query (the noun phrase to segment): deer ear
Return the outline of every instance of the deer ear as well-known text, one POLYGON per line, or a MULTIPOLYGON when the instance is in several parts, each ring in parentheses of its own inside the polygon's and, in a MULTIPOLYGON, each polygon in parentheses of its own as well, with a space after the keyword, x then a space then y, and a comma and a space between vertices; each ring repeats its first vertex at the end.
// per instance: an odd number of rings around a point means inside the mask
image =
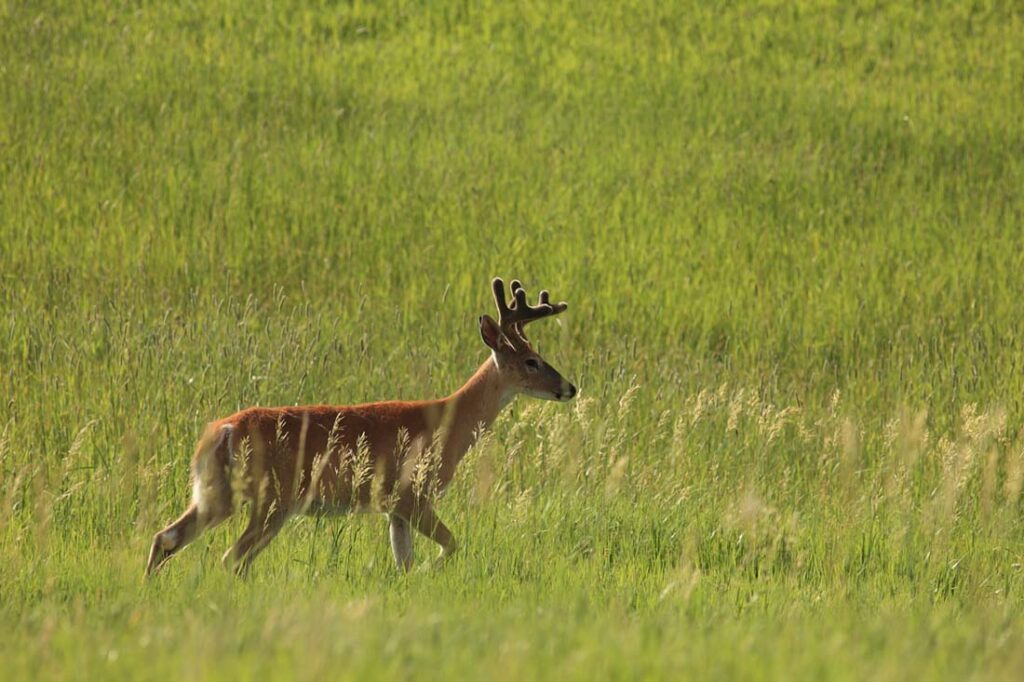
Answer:
POLYGON ((496 352, 506 350, 511 346, 503 334, 498 323, 494 319, 487 315, 483 315, 479 318, 480 332, 481 336, 485 344, 491 349, 496 352))

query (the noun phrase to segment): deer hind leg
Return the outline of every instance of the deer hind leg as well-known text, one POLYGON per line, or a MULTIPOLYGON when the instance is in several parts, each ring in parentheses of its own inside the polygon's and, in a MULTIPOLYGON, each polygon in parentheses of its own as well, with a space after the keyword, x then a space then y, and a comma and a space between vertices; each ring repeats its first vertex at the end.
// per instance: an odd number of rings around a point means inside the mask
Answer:
POLYGON ((191 504, 181 517, 157 533, 154 537, 146 568, 146 576, 150 576, 160 569, 167 560, 197 537, 200 531, 199 526, 199 513, 197 504, 191 504))
POLYGON ((245 576, 255 558, 273 539, 281 529, 287 519, 287 514, 276 508, 259 510, 254 503, 249 522, 240 537, 224 555, 222 559, 222 563, 240 577, 245 576))
POLYGON ((232 495, 228 475, 231 453, 233 427, 222 426, 215 429, 210 427, 199 442, 193 463, 193 502, 181 517, 155 535, 147 563, 146 576, 152 575, 172 556, 190 543, 204 531, 218 525, 232 514, 232 495))
POLYGON ((413 566, 413 544, 410 524, 407 520, 396 514, 389 512, 389 533, 391 546, 396 565, 400 571, 407 572, 413 566))
POLYGON ((193 541, 204 531, 217 525, 227 518, 231 514, 222 507, 216 507, 206 513, 202 513, 197 503, 193 502, 183 514, 175 521, 160 531, 154 536, 146 568, 146 576, 150 576, 157 572, 171 557, 193 541))

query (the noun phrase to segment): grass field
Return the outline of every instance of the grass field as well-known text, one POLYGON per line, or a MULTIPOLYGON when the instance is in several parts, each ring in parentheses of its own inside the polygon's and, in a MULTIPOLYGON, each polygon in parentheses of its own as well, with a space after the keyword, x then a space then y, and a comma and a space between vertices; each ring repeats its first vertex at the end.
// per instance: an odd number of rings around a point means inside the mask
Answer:
MULTIPOLYGON (((0 670, 3 678, 500 678, 764 678, 909 679, 1018 678, 1024 663, 1024 17, 1017 3, 635 3, 525 3, 285 2, 79 3, 0 0, 0 670), (189 495, 188 458, 205 422, 246 406, 442 396, 461 384, 486 356, 474 320, 492 309, 487 281, 500 274, 570 301, 568 313, 534 331, 547 358, 582 388, 572 405, 516 401, 463 466, 440 511, 464 550, 443 569, 397 576, 380 517, 295 520, 240 582, 218 563, 242 522, 208 533, 148 584, 141 577, 151 535, 183 509, 189 495)), ((420 561, 435 548, 417 539, 420 561)))

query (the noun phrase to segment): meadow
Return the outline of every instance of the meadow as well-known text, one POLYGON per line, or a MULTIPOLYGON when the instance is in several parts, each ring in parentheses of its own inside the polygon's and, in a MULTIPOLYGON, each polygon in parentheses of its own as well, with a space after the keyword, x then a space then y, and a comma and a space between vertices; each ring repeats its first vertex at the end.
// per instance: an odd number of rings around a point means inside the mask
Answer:
MULTIPOLYGON (((1018 3, 486 2, 0 2, 0 675, 5 679, 363 679, 407 677, 486 679, 1015 679, 1024 667, 1024 39, 1024 16, 1018 3), (582 390, 570 405, 517 399, 463 464, 439 511, 463 546, 444 568, 397 575, 382 518, 374 516, 295 519, 243 580, 227 575, 218 559, 241 528, 242 518, 205 535, 147 583, 142 575, 151 535, 186 506, 189 456, 206 422, 247 406, 441 397, 458 387, 486 357, 475 319, 494 310, 487 284, 495 274, 551 290, 570 310, 533 331, 544 355, 582 390)), ((417 538, 419 562, 435 549, 417 538)))

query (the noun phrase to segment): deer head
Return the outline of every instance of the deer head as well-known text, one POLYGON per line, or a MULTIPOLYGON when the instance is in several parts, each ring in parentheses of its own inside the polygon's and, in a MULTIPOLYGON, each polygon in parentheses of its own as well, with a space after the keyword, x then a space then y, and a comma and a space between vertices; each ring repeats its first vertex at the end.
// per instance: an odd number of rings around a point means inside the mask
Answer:
POLYGON ((491 282, 498 313, 498 322, 486 314, 480 317, 480 333, 485 344, 491 349, 494 361, 499 371, 515 391, 542 399, 564 401, 571 400, 577 393, 576 387, 568 381, 536 352, 525 335, 524 326, 531 322, 558 314, 567 309, 567 303, 563 302, 552 304, 549 299, 549 292, 545 290, 540 292, 538 305, 532 306, 528 304, 525 290, 517 279, 511 282, 512 301, 507 303, 504 283, 501 278, 496 278, 491 282))

